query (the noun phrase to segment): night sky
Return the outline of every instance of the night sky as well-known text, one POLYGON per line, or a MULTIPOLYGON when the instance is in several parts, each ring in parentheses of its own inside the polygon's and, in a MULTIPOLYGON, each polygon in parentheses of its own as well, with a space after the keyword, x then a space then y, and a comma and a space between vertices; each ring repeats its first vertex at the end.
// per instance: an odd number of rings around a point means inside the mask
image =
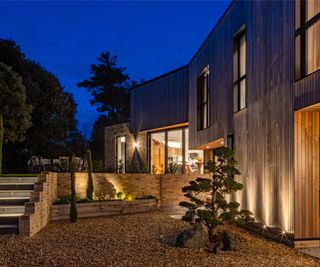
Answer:
POLYGON ((70 1, 66 2, 59 1, 53 2, 0 2, 0 38, 14 39, 28 58, 39 62, 46 68, 57 76, 66 90, 72 92, 78 104, 77 118, 79 122, 79 128, 88 138, 90 134, 92 125, 98 115, 89 102, 90 96, 84 89, 77 88, 76 83, 89 77, 90 64, 95 63, 97 58, 100 53, 107 50, 118 56, 119 65, 127 67, 127 73, 133 79, 138 80, 142 78, 147 80, 181 66, 187 64, 228 6, 231 1, 207 1, 201 2, 167 1, 157 2, 153 1, 83 2, 70 1))

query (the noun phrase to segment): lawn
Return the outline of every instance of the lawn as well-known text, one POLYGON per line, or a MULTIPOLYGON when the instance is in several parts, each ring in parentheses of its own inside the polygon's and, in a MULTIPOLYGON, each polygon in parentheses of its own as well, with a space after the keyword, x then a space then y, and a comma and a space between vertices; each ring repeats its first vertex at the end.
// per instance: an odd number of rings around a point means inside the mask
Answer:
POLYGON ((218 254, 210 254, 203 250, 193 250, 174 247, 175 236, 189 225, 179 220, 175 220, 160 212, 152 212, 143 214, 81 219, 76 223, 63 222, 51 223, 37 235, 30 239, 17 236, 0 236, 0 265, 7 266, 140 266, 287 266, 320 266, 320 261, 303 255, 296 250, 274 242, 268 241, 238 229, 231 229, 240 236, 241 244, 241 250, 237 252, 222 252, 218 254))

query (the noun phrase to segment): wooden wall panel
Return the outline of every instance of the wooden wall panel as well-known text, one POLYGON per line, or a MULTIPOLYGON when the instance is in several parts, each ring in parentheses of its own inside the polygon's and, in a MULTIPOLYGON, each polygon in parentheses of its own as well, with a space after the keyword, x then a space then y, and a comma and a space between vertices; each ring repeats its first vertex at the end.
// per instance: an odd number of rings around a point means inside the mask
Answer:
POLYGON ((320 133, 320 111, 302 111, 295 113, 295 215, 295 239, 320 238, 320 208, 319 204, 320 192, 319 184, 320 176, 320 147, 319 143, 320 133))
POLYGON ((294 116, 293 112, 294 98, 294 1, 234 1, 228 10, 208 37, 191 61, 189 67, 189 117, 190 147, 197 147, 221 138, 227 138, 227 133, 234 132, 236 154, 240 164, 239 168, 243 174, 237 178, 244 183, 245 188, 243 192, 235 197, 241 202, 242 207, 251 209, 254 213, 257 220, 271 226, 275 226, 287 231, 293 232, 294 214, 294 143, 294 116), (235 114, 232 110, 233 44, 233 37, 244 24, 246 28, 247 46, 247 108, 235 114), (211 127, 202 131, 196 131, 196 79, 206 65, 210 65, 210 83, 211 127))
POLYGON ((172 72, 171 72, 153 80, 147 82, 136 88, 131 90, 131 127, 133 132, 143 131, 187 122, 188 120, 188 67, 184 67, 172 72))

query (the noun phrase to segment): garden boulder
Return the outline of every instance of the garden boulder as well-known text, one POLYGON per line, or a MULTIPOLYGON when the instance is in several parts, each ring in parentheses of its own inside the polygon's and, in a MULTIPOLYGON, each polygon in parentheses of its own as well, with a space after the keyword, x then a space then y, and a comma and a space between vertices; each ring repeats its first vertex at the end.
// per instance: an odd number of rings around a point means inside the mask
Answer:
POLYGON ((223 235, 223 250, 228 251, 238 251, 240 248, 240 244, 239 240, 237 236, 229 232, 224 232, 223 235))
POLYGON ((180 233, 176 239, 176 246, 180 247, 191 248, 201 248, 206 246, 209 241, 209 236, 207 228, 204 224, 200 223, 197 223, 190 229, 185 230, 181 233, 180 233))

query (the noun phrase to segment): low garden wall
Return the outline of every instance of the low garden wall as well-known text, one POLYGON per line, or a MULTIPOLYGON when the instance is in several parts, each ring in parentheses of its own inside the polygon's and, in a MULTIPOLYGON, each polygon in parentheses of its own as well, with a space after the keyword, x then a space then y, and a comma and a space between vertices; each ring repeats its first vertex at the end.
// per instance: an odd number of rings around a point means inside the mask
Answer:
MULTIPOLYGON (((198 174, 128 174, 106 173, 93 173, 93 180, 95 192, 96 193, 109 195, 113 199, 117 192, 124 192, 133 196, 134 197, 139 197, 148 195, 152 195, 159 199, 161 209, 166 210, 178 207, 179 203, 185 199, 184 195, 181 190, 184 186, 188 185, 189 181, 194 180, 198 177, 209 177, 208 173, 200 175, 198 174)), ((58 197, 69 195, 71 191, 70 174, 66 173, 58 173, 58 197)), ((84 198, 86 195, 86 189, 88 176, 87 173, 76 173, 76 190, 77 194, 80 198, 84 198)))
MULTIPOLYGON (((81 203, 77 204, 78 217, 80 218, 89 217, 106 216, 126 214, 130 214, 137 213, 154 211, 158 210, 157 200, 153 199, 149 199, 145 200, 123 201, 111 201, 101 202, 85 203, 81 203)), ((70 204, 66 204, 64 205, 52 205, 51 210, 50 216, 50 220, 52 221, 69 219, 70 215, 70 204)))
MULTIPOLYGON (((170 210, 179 208, 179 202, 186 200, 181 190, 187 184, 198 177, 208 177, 208 175, 176 174, 165 174, 161 175, 151 174, 126 174, 104 173, 94 173, 93 176, 94 187, 96 196, 107 196, 110 198, 115 198, 117 192, 124 192, 133 198, 151 195, 155 196, 158 200, 157 205, 155 200, 136 200, 132 202, 128 201, 114 201, 104 202, 82 203, 77 204, 79 217, 113 215, 127 213, 144 212, 158 209, 158 203, 161 210, 170 210)), ((45 227, 50 220, 69 219, 70 205, 53 205, 56 199, 60 197, 70 195, 71 191, 70 173, 56 173, 50 172, 39 175, 34 191, 32 192, 30 202, 25 203, 25 214, 20 217, 19 222, 19 230, 21 235, 32 236, 45 227)), ((88 173, 76 173, 76 193, 79 198, 85 198, 88 177, 88 173)))
POLYGON ((57 193, 57 183, 58 173, 48 173, 46 174, 42 174, 38 176, 38 180, 34 186, 34 192, 32 192, 30 198, 30 202, 25 203, 25 214, 19 217, 19 231, 20 235, 28 236, 32 236, 38 232, 48 224, 50 217, 50 210, 53 203, 57 198, 58 194, 57 193))

